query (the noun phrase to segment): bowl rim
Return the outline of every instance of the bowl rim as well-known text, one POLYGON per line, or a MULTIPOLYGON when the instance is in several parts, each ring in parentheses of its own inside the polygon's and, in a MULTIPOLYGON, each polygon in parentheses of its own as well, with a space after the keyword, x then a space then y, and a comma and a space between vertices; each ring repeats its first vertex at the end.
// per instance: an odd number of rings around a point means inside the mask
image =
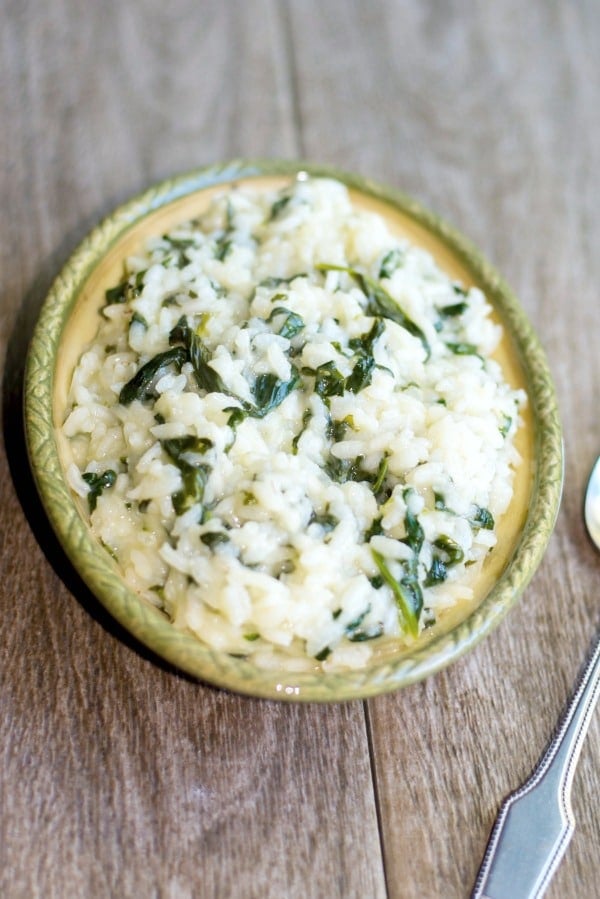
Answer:
POLYGON ((480 251, 453 226, 406 194, 357 174, 304 160, 260 159, 235 159, 225 163, 198 168, 156 183, 116 208, 82 240, 56 278, 42 306, 27 354, 24 387, 24 406, 27 450, 37 489, 48 518, 70 562, 108 612, 143 645, 180 670, 214 686, 260 698, 317 702, 364 699, 400 688, 434 674, 468 652, 498 625, 522 594, 540 562, 554 527, 562 494, 564 459, 561 425, 553 381, 542 346, 523 308, 507 284, 480 251), (478 606, 454 628, 406 654, 373 663, 361 669, 332 672, 299 672, 259 669, 245 659, 205 647, 197 638, 173 627, 164 615, 130 590, 116 570, 113 561, 92 536, 75 503, 65 479, 56 439, 53 412, 55 362, 60 339, 80 292, 91 273, 112 245, 148 215, 188 195, 229 182, 261 176, 296 176, 299 172, 338 179, 345 185, 394 208, 431 233, 470 271, 507 324, 526 378, 535 429, 534 458, 536 463, 528 512, 522 532, 505 571, 478 606))

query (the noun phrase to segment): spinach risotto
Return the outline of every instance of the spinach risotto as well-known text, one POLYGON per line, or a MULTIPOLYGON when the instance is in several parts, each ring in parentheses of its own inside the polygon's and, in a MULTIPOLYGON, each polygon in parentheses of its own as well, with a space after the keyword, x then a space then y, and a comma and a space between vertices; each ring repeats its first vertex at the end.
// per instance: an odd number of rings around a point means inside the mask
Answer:
POLYGON ((130 588, 163 610, 172 622, 216 650, 251 657, 263 667, 361 667, 386 637, 408 647, 450 609, 471 600, 474 579, 496 542, 496 522, 509 506, 518 454, 513 442, 526 396, 508 385, 493 354, 502 334, 483 293, 450 280, 427 252, 395 237, 381 216, 353 206, 346 187, 334 180, 300 176, 280 190, 227 188, 200 217, 150 240, 125 262, 121 280, 106 290, 95 338, 82 354, 74 372, 63 430, 70 446, 69 483, 88 508, 93 533, 114 558, 130 588))

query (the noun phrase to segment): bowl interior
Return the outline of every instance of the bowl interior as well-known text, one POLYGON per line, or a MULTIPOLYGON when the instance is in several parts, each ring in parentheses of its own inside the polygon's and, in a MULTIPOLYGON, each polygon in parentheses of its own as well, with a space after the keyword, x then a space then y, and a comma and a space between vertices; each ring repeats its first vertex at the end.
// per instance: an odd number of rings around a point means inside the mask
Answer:
POLYGON ((454 660, 485 635, 513 605, 535 570, 551 533, 559 503, 562 480, 562 445, 554 391, 544 355, 521 307, 493 269, 463 237, 408 198, 354 176, 296 163, 233 163, 224 168, 203 170, 162 184, 117 210, 84 241, 57 279, 44 306, 31 346, 26 379, 26 417, 30 457, 44 506, 69 557, 86 582, 114 617, 152 650, 190 674, 221 686, 258 696, 317 701, 365 697, 393 689, 426 676, 454 660), (301 169, 316 175, 331 175, 348 184, 355 204, 383 215, 394 233, 429 251, 450 278, 481 288, 493 305, 495 318, 503 325, 504 337, 496 355, 511 386, 524 389, 529 398, 516 444, 523 461, 516 472, 512 504, 498 524, 498 545, 487 561, 475 586, 474 601, 446 615, 415 648, 402 650, 391 640, 383 642, 367 668, 345 672, 301 672, 257 669, 251 661, 209 649, 191 635, 174 629, 164 615, 132 592, 123 581, 115 565, 90 532, 83 507, 70 493, 63 474, 71 452, 61 431, 72 372, 82 350, 95 334, 105 289, 121 280, 124 259, 151 237, 203 212, 213 195, 232 182, 259 189, 281 186, 301 169))

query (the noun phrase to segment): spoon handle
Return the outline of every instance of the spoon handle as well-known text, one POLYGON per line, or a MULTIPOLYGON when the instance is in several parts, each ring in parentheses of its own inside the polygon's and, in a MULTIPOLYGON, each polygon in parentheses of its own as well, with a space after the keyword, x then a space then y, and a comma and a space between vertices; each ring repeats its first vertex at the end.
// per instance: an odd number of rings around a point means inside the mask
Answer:
POLYGON ((572 781, 584 738, 600 693, 600 636, 598 636, 574 692, 563 712, 558 726, 545 751, 529 779, 503 801, 492 831, 472 895, 472 899, 539 899, 544 893, 561 860, 573 833, 575 825, 570 799, 572 781))

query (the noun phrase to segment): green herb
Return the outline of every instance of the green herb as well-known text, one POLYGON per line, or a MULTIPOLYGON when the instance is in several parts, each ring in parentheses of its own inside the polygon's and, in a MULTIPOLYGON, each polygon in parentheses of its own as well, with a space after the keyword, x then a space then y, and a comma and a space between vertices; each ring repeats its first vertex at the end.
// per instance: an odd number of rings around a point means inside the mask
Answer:
POLYGON ((303 413, 302 420, 302 425, 301 429, 294 437, 292 441, 292 451, 293 455, 297 455, 298 451, 298 444, 301 437, 305 431, 311 419, 313 414, 311 408, 306 408, 303 413))
POLYGON ((269 222, 275 220, 285 209, 292 199, 291 195, 283 195, 272 204, 269 218, 269 222))
POLYGON ((192 437, 185 437, 162 441, 162 447, 179 469, 182 481, 182 489, 172 496, 173 506, 177 515, 181 515, 194 505, 203 503, 205 489, 210 472, 209 466, 191 461, 184 456, 197 446, 198 438, 192 437))
POLYGON ((369 475, 365 473, 362 467, 363 456, 358 456, 354 460, 346 459, 341 459, 330 454, 323 466, 323 469, 332 480, 338 483, 344 483, 348 481, 359 481, 368 480, 369 475))
POLYGON ((105 291, 106 306, 110 305, 126 303, 139 296, 142 291, 146 269, 131 276, 116 286, 105 291))
POLYGON ((339 523, 339 519, 331 513, 319 513, 313 512, 313 513, 308 524, 318 524, 323 529, 326 534, 331 532, 339 523))
POLYGON ((327 659, 327 658, 331 653, 330 647, 326 647, 314 656, 315 660, 321 662, 327 659))
POLYGON ((189 454, 204 455, 209 449, 213 447, 213 442, 208 438, 197 437, 193 435, 188 435, 178 438, 171 438, 161 441, 162 446, 170 457, 174 460, 179 460, 185 454, 189 454))
POLYGON ((380 461, 377 471, 375 479, 372 485, 372 492, 375 494, 379 493, 382 487, 386 477, 388 468, 388 461, 387 456, 384 455, 380 461))
POLYGON ((169 335, 169 342, 170 346, 182 345, 186 353, 186 358, 192 365, 197 382, 200 387, 208 392, 229 393, 218 373, 209 365, 210 357, 208 350, 197 333, 191 329, 184 315, 171 331, 169 335))
POLYGON ((215 244, 215 249, 214 258, 219 261, 224 261, 232 248, 233 242, 227 233, 218 238, 215 244))
POLYGON ((446 535, 441 535, 433 541, 433 546, 442 553, 434 554, 431 566, 426 576, 424 583, 425 586, 432 586, 442 582, 446 579, 448 568, 460 563, 464 557, 464 552, 458 543, 446 535))
POLYGON ((165 260, 165 264, 172 263, 176 267, 181 269, 187 265, 190 260, 188 250, 196 246, 194 238, 175 238, 166 234, 161 238, 168 246, 170 251, 174 254, 165 260))
POLYGON ((114 485, 117 476, 114 470, 108 469, 100 474, 89 472, 82 473, 82 477, 88 486, 89 490, 87 496, 89 510, 90 514, 95 510, 98 498, 102 493, 104 489, 112 487, 114 485))
POLYGON ((226 424, 235 431, 239 424, 246 419, 247 413, 241 407, 226 407, 223 411, 230 413, 226 424))
POLYGON ((510 416, 504 415, 502 424, 499 428, 500 433, 503 437, 507 436, 510 430, 512 423, 512 419, 510 416))
POLYGON ((471 343, 463 342, 447 342, 446 345, 451 352, 456 355, 478 355, 478 351, 477 346, 471 343))
POLYGON ((304 321, 300 315, 284 307, 279 306, 274 308, 267 319, 267 323, 271 323, 274 317, 284 314, 286 317, 277 333, 283 338, 291 339, 305 327, 304 321))
POLYGON ((343 395, 345 387, 345 379, 333 361, 329 361, 320 365, 315 370, 304 366, 302 373, 315 377, 314 391, 324 400, 332 396, 339 396, 343 395))
POLYGON ((248 415, 257 418, 263 418, 275 408, 279 406, 288 395, 299 385, 301 380, 297 369, 292 364, 290 378, 286 381, 282 381, 273 373, 265 373, 257 376, 253 389, 255 406, 248 408, 248 415))
MULTIPOLYGON (((412 549, 414 554, 418 555, 422 547, 424 540, 424 532, 417 517, 407 508, 404 521, 406 532, 406 536, 402 541, 412 549)), ((412 488, 407 488, 403 495, 406 503, 409 501, 410 495, 413 491, 412 488)))
POLYGON ((226 533, 218 531, 205 532, 200 537, 201 541, 212 550, 217 545, 229 542, 230 538, 226 533))
POLYGON ((494 519, 490 511, 482 507, 476 507, 475 513, 468 519, 471 526, 476 529, 483 529, 492 530, 495 525, 494 519))
POLYGON ((440 493, 434 491, 434 505, 436 510, 444 511, 448 511, 446 504, 445 497, 440 493))
POLYGON ((128 281, 124 281, 118 285, 105 291, 106 305, 109 305, 125 303, 127 299, 127 293, 129 286, 128 281))
POLYGON ((195 240, 192 238, 179 238, 166 234, 162 236, 162 240, 168 244, 170 248, 182 251, 185 251, 195 246, 195 240))
POLYGON ((349 341, 349 346, 358 353, 358 359, 351 373, 346 380, 345 388, 355 394, 371 383, 373 369, 375 368, 375 360, 373 354, 374 345, 385 329, 385 324, 381 318, 377 318, 369 332, 349 341))
POLYGON ((354 622, 348 625, 345 630, 345 635, 350 642, 363 642, 381 637, 384 631, 383 622, 377 622, 362 627, 361 623, 369 609, 354 622))
POLYGON ((403 623, 408 632, 415 638, 418 634, 418 628, 419 616, 423 605, 422 592, 413 577, 409 575, 397 580, 390 571, 382 555, 372 548, 371 553, 383 580, 391 589, 403 623))
POLYGON ((364 540, 365 542, 369 542, 372 537, 380 535, 383 533, 383 529, 381 516, 373 518, 370 526, 365 533, 364 540))
POLYGON ((446 535, 441 535, 433 541, 433 545, 445 554, 445 559, 446 563, 449 567, 462 562, 464 555, 464 551, 458 543, 446 535))
POLYGON ((393 321, 421 341, 428 359, 430 355, 430 348, 427 340, 422 330, 407 316, 393 297, 375 280, 353 268, 322 263, 315 267, 322 272, 331 271, 338 271, 346 273, 355 280, 367 299, 366 314, 375 317, 381 317, 393 321))
POLYGON ((244 639, 250 642, 253 642, 259 639, 260 635, 259 633, 247 633, 249 634, 244 634, 244 639))
POLYGON ((468 308, 468 303, 464 301, 438 308, 439 314, 444 317, 456 317, 462 315, 468 308))
POLYGON ((279 405, 300 382, 300 375, 293 365, 289 381, 282 381, 273 373, 258 374, 253 388, 254 405, 241 400, 227 388, 219 375, 209 364, 210 359, 208 350, 198 335, 189 326, 186 320, 183 316, 168 336, 170 344, 183 344, 187 359, 192 365, 199 386, 209 392, 219 392, 232 396, 240 402, 241 409, 234 408, 228 422, 233 427, 247 416, 262 418, 279 405))
POLYGON ((391 250, 383 257, 380 268, 378 277, 381 279, 384 278, 390 278, 397 269, 403 265, 405 257, 405 252, 398 247, 396 247, 391 250))
POLYGON ((428 571, 424 580, 424 586, 428 587, 436 585, 445 581, 447 577, 447 567, 443 560, 437 556, 433 556, 432 563, 430 568, 428 571))
POLYGON ((298 278, 303 278, 307 277, 306 273, 296 273, 288 277, 269 276, 259 283, 259 287, 275 288, 284 284, 288 285, 298 278))
POLYGON ((124 385, 119 394, 119 402, 124 405, 128 405, 135 400, 145 401, 156 398, 154 387, 155 383, 173 366, 178 372, 187 359, 186 353, 182 347, 174 347, 155 356, 139 369, 137 373, 124 385))

